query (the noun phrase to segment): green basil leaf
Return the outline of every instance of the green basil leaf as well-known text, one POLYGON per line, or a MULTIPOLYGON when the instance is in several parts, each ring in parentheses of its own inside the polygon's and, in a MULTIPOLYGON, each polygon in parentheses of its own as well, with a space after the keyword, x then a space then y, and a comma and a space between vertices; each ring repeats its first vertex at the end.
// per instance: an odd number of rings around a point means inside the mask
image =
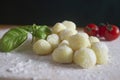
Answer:
POLYGON ((39 25, 33 24, 32 26, 28 25, 27 27, 27 25, 22 27, 21 28, 31 33, 33 37, 36 37, 38 39, 45 39, 48 35, 52 33, 48 26, 44 25, 39 25))
POLYGON ((52 32, 48 26, 44 25, 45 26, 41 26, 40 29, 46 33, 48 35, 52 33, 52 32))
POLYGON ((34 36, 40 39, 46 39, 46 38, 50 33, 51 35, 51 31, 48 26, 44 25, 45 26, 39 26, 39 28, 37 28, 34 32, 33 36, 34 36))
POLYGON ((23 26, 18 26, 21 28, 27 31, 28 32, 33 33, 33 25, 25 25, 23 26))
POLYGON ((21 45, 27 38, 27 34, 28 34, 26 30, 19 28, 15 28, 11 29, 3 35, 3 36, 0 41, 0 51, 7 52, 11 51, 21 45))
POLYGON ((41 31, 40 29, 36 31, 34 36, 39 39, 44 39, 48 36, 47 35, 44 31, 41 31))

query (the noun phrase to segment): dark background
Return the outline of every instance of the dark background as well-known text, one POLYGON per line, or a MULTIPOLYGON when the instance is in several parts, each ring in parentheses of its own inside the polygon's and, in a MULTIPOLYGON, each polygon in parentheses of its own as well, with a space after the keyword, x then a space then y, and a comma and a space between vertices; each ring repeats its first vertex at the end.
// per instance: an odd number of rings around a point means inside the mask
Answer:
POLYGON ((102 22, 106 23, 106 22, 120 26, 120 0, 42 0, 6 0, 0 0, 0 24, 22 24, 20 25, 28 24, 32 24, 34 23, 43 25, 44 24, 49 25, 53 25, 57 22, 60 22, 64 20, 70 20, 74 21, 77 25, 78 26, 84 26, 89 23, 94 23, 98 24, 102 22))

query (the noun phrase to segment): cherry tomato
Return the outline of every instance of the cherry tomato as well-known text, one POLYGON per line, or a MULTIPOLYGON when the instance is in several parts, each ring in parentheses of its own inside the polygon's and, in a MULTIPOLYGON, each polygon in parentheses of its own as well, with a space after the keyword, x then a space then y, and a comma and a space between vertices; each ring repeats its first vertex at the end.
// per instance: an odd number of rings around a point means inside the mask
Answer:
POLYGON ((84 33, 85 32, 90 36, 97 36, 98 30, 98 26, 96 24, 90 23, 92 24, 88 24, 84 29, 84 33))
POLYGON ((107 25, 102 23, 102 24, 99 25, 99 28, 98 33, 99 37, 104 37, 105 35, 105 33, 107 25))
POLYGON ((104 36, 106 40, 110 41, 115 39, 119 37, 120 33, 118 26, 114 25, 109 25, 111 24, 107 25, 107 27, 105 31, 105 36, 104 36))

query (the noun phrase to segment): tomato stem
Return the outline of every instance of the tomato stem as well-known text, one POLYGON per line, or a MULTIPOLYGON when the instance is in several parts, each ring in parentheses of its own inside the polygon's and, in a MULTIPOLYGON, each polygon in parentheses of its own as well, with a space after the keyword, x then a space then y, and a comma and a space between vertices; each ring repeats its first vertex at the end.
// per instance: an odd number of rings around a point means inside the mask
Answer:
POLYGON ((87 30, 89 33, 91 30, 91 28, 88 27, 87 30))
POLYGON ((110 31, 112 31, 112 25, 108 23, 107 24, 107 29, 110 31))
POLYGON ((107 24, 101 23, 99 24, 100 28, 101 26, 105 26, 107 24))

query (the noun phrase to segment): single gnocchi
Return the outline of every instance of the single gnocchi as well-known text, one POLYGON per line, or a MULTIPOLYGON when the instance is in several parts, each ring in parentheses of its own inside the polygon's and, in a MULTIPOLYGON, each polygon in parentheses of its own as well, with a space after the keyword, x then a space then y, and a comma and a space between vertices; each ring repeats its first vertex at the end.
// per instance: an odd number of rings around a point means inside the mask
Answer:
POLYGON ((100 42, 100 41, 97 37, 93 36, 90 36, 89 39, 91 44, 96 42, 100 42))
POLYGON ((84 68, 90 68, 94 66, 95 66, 96 62, 96 56, 93 50, 89 48, 82 48, 78 50, 74 53, 73 61, 76 62, 74 63, 84 68))
POLYGON ((33 44, 33 51, 37 54, 43 55, 51 53, 52 49, 52 45, 51 47, 50 43, 43 39, 41 39, 37 41, 33 44))
POLYGON ((73 50, 69 47, 65 45, 64 46, 60 46, 53 51, 52 56, 52 57, 55 62, 62 63, 71 63, 73 59, 73 50))
POLYGON ((57 23, 53 26, 52 31, 53 33, 57 34, 61 31, 67 28, 61 23, 57 23))
POLYGON ((70 36, 71 36, 77 33, 77 31, 75 30, 66 29, 62 31, 59 33, 59 35, 61 40, 68 40, 70 36))
POLYGON ((93 43, 91 46, 91 47, 95 52, 97 59, 97 63, 100 64, 106 64, 108 61, 108 48, 106 44, 102 42, 95 42, 97 43, 93 43))
POLYGON ((52 35, 48 35, 47 40, 51 45, 54 50, 59 44, 60 42, 60 39, 58 35, 56 34, 50 34, 52 35))
POLYGON ((58 46, 62 46, 66 45, 69 46, 69 42, 67 40, 63 40, 58 46))
POLYGON ((78 32, 78 34, 86 38, 89 38, 89 35, 87 33, 83 32, 78 32))
POLYGON ((67 29, 75 30, 76 28, 76 24, 75 23, 71 21, 66 20, 61 23, 66 26, 67 29))
POLYGON ((77 34, 70 36, 70 37, 68 41, 70 46, 73 50, 78 50, 79 48, 90 47, 91 44, 90 43, 89 39, 84 37, 79 34, 77 34))

